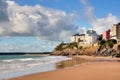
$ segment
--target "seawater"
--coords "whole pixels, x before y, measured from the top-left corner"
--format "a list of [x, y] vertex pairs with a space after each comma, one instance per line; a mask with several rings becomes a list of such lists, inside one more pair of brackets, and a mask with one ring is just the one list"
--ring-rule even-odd
[[22, 76], [30, 74], [42, 72], [54, 70], [56, 69], [56, 65], [55, 64], [61, 61], [67, 60], [71, 58], [69, 58], [64, 56], [35, 56], [19, 55], [0, 55], [0, 80], [5, 80], [11, 78]]

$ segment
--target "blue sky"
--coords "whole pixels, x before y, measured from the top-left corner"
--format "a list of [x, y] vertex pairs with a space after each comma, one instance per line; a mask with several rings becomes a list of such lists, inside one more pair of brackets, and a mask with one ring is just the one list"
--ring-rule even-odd
[[[18, 4], [23, 5], [30, 5], [35, 6], [33, 5], [39, 4], [43, 6], [52, 8], [66, 11], [67, 12], [71, 12], [75, 11], [80, 13], [81, 15], [80, 11], [81, 12], [83, 11], [83, 7], [81, 3], [80, 4], [80, 0], [68, 0], [70, 1], [66, 0], [13, 0], [16, 1]], [[114, 14], [115, 15], [119, 16], [119, 13], [117, 12], [120, 12], [119, 6], [116, 5], [119, 5], [120, 1], [119, 0], [113, 1], [115, 0], [88, 0], [91, 5], [95, 8], [95, 12], [96, 16], [101, 17], [102, 17], [106, 15], [110, 12]]]
[[0, 33], [1, 37], [0, 38], [0, 52], [36, 52], [53, 51], [54, 47], [62, 41], [66, 41], [68, 42], [70, 41], [70, 37], [72, 34], [79, 33], [84, 33], [85, 30], [93, 28], [95, 30], [100, 34], [107, 29], [110, 29], [112, 25], [118, 23], [120, 19], [120, 15], [119, 14], [120, 10], [119, 8], [120, 0], [1, 0], [0, 3], [0, 17], [3, 16], [0, 20]]
[[[66, 0], [15, 0], [17, 3], [23, 6], [24, 5], [30, 5], [35, 6], [33, 5], [39, 4], [43, 6], [56, 9], [65, 11], [65, 12], [69, 13], [73, 12], [77, 12], [80, 16], [80, 19], [74, 23], [80, 26], [83, 25], [84, 27], [84, 24], [87, 28], [87, 26], [91, 27], [86, 19], [84, 19], [84, 8], [82, 4], [81, 2], [80, 4], [80, 0], [68, 0], [70, 1]], [[120, 4], [120, 0], [114, 0], [116, 1], [112, 0], [88, 0], [90, 4], [94, 7], [94, 12], [96, 17], [101, 18], [99, 17], [104, 17], [109, 13], [111, 13], [119, 18], [120, 18], [119, 11], [120, 13], [120, 9], [119, 9], [120, 7], [118, 5]]]

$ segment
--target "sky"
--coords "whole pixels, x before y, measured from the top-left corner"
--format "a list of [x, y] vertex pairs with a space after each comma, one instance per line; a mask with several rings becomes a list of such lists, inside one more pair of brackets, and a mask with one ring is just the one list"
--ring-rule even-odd
[[120, 0], [0, 0], [0, 52], [46, 52], [53, 51], [54, 47], [63, 41], [65, 42], [69, 42], [72, 35], [78, 33], [85, 33], [85, 31], [89, 29], [93, 29], [99, 34], [100, 34], [106, 30], [111, 28], [113, 24], [116, 24], [120, 22], [120, 16], [119, 14], [120, 10], [119, 8]]

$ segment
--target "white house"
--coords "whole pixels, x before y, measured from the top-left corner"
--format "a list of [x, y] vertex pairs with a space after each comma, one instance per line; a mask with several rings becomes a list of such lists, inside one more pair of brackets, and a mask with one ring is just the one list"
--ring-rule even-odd
[[78, 34], [76, 34], [71, 37], [71, 42], [77, 42], [78, 43], [80, 39], [80, 35]]
[[85, 40], [85, 34], [76, 34], [71, 37], [71, 42], [75, 42], [79, 43], [84, 44]]
[[87, 30], [85, 36], [85, 38], [86, 42], [84, 43], [88, 44], [92, 44], [96, 42], [98, 37], [97, 33], [95, 32], [97, 31], [91, 30]]

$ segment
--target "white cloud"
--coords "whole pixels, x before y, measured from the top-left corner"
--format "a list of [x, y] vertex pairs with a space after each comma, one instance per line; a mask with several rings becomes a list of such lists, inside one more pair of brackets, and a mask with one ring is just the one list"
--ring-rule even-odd
[[36, 36], [42, 39], [54, 41], [61, 40], [68, 40], [68, 36], [69, 37], [77, 31], [78, 27], [73, 24], [77, 17], [77, 14], [73, 13], [69, 13], [69, 14], [63, 11], [57, 10], [51, 8], [47, 8], [39, 5], [32, 6], [24, 5], [26, 6], [21, 6], [13, 1], [8, 1], [6, 2], [2, 0], [0, 3], [2, 4], [2, 3], [6, 4], [0, 12], [1, 13], [3, 13], [4, 7], [5, 9], [7, 14], [4, 14], [4, 18], [7, 18], [4, 21], [4, 23], [0, 23], [0, 35], [5, 36]]
[[109, 29], [111, 29], [112, 25], [118, 23], [120, 20], [115, 16], [111, 14], [113, 13], [107, 13], [109, 14], [105, 17], [99, 18], [96, 17], [94, 13], [94, 9], [92, 5], [90, 5], [90, 3], [86, 0], [80, 0], [80, 1], [83, 5], [85, 10], [85, 14], [89, 22], [92, 26], [94, 30], [96, 30], [97, 33], [100, 34], [106, 30]]
[[86, 4], [86, 0], [80, 0], [81, 3], [85, 5]]
[[34, 37], [9, 37], [11, 38], [5, 37], [0, 37], [0, 44], [1, 42], [0, 47], [0, 52], [42, 52], [49, 51], [53, 51], [54, 47], [57, 45], [58, 45], [59, 42], [48, 41], [42, 40], [38, 40]]
[[77, 29], [77, 33], [82, 34], [84, 34], [86, 31], [86, 27], [80, 27]]
[[80, 0], [80, 1], [83, 5], [84, 6], [85, 14], [89, 22], [91, 23], [96, 21], [96, 16], [94, 14], [94, 9], [87, 0]]
[[112, 29], [110, 28], [114, 25], [112, 24], [115, 24], [119, 22], [119, 19], [115, 16], [110, 13], [105, 17], [103, 18], [97, 18], [97, 20], [95, 22], [91, 23], [94, 29], [99, 33], [101, 33], [105, 31], [105, 30]]

